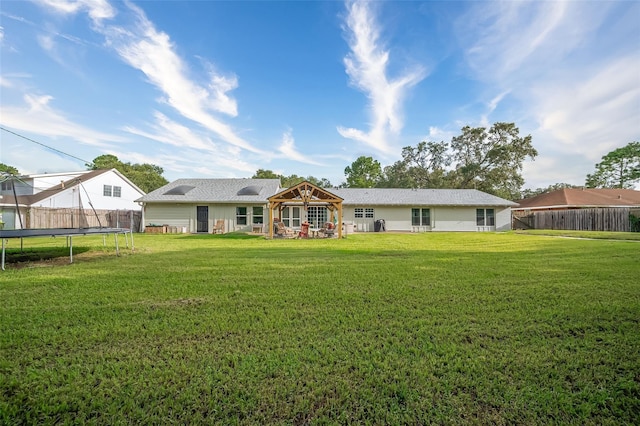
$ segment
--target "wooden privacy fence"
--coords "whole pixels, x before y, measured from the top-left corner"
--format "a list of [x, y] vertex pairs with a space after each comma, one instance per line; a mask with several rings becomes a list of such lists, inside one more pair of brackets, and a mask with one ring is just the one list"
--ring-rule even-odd
[[514, 229], [546, 229], [569, 230], [608, 231], [628, 232], [634, 231], [632, 221], [630, 214], [640, 215], [640, 210], [625, 208], [589, 208], [587, 209], [553, 210], [529, 212], [514, 212], [513, 217], [513, 225]]
[[75, 228], [97, 227], [126, 228], [131, 229], [135, 232], [139, 232], [141, 224], [142, 215], [141, 211], [125, 210], [90, 210], [67, 208], [56, 208], [32, 207], [27, 210], [25, 228], [30, 229]]

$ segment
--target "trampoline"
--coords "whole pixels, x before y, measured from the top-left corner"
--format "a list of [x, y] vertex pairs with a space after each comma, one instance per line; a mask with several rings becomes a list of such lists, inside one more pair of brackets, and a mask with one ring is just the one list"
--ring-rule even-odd
[[22, 239], [26, 238], [41, 237], [65, 237], [69, 247], [69, 253], [70, 263], [73, 263], [73, 236], [99, 235], [103, 235], [103, 244], [106, 245], [105, 235], [114, 235], [115, 241], [116, 255], [119, 256], [118, 234], [124, 234], [127, 248], [129, 245], [127, 236], [129, 235], [131, 239], [131, 250], [134, 250], [133, 233], [131, 229], [123, 228], [107, 228], [101, 227], [99, 228], [71, 228], [37, 229], [26, 229], [0, 230], [0, 239], [2, 242], [1, 265], [1, 269], [5, 271], [5, 262], [6, 240], [11, 239], [20, 238], [22, 243]]

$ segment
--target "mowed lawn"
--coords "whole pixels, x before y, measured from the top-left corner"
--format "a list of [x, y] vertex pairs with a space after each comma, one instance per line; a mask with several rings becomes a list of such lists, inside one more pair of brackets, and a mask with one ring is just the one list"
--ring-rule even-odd
[[[638, 424], [640, 420], [640, 243], [632, 241], [584, 240], [509, 233], [436, 233], [414, 234], [375, 233], [350, 235], [344, 240], [270, 240], [250, 235], [135, 235], [135, 253], [126, 250], [116, 258], [111, 238], [104, 250], [101, 237], [73, 238], [78, 251], [71, 266], [67, 258], [9, 267], [0, 276], [0, 424], [94, 423], [99, 424], [542, 424]], [[64, 247], [64, 239], [26, 239], [26, 247]], [[19, 248], [19, 242], [10, 240], [9, 249]]]

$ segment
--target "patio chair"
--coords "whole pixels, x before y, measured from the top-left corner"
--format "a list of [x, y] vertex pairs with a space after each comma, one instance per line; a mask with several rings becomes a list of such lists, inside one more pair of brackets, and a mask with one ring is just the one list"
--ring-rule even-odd
[[213, 234], [219, 234], [217, 233], [223, 234], [225, 231], [225, 221], [223, 220], [217, 220], [215, 225], [212, 231]]
[[284, 223], [279, 221], [275, 223], [275, 230], [276, 236], [283, 238], [294, 238], [295, 236], [295, 231], [291, 228], [286, 227]]
[[323, 227], [320, 232], [322, 233], [325, 238], [330, 238], [334, 236], [335, 234], [335, 224], [332, 222], [325, 222]]

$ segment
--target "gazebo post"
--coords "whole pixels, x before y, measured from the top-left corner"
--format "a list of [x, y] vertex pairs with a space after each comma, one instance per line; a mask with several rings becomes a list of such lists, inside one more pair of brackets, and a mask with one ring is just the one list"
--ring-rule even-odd
[[273, 239], [273, 211], [274, 207], [270, 201], [269, 203], [269, 232], [268, 234], [270, 239]]

